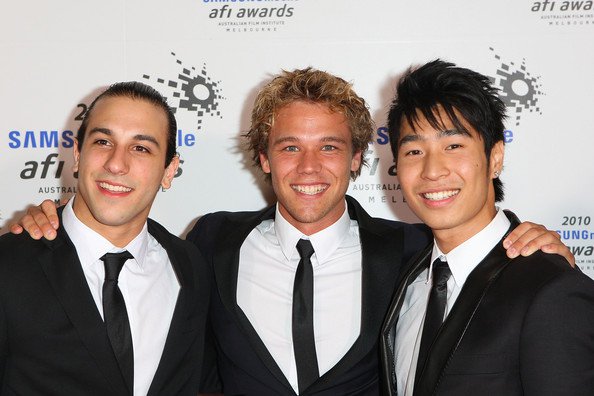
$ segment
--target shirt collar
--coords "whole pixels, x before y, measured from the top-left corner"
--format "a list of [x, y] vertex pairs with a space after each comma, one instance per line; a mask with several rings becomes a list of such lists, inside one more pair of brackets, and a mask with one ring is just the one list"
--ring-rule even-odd
[[148, 231], [146, 222], [138, 235], [122, 249], [115, 246], [105, 238], [78, 219], [73, 209], [73, 202], [76, 196], [68, 202], [63, 211], [62, 216], [63, 227], [76, 248], [79, 259], [82, 265], [90, 265], [99, 260], [106, 252], [115, 253], [127, 250], [133, 255], [136, 262], [140, 269], [143, 269], [148, 250]]
[[455, 248], [447, 254], [442, 253], [435, 241], [433, 248], [430, 267], [428, 273], [428, 283], [431, 279], [433, 262], [438, 258], [447, 261], [452, 274], [452, 277], [458, 287], [462, 287], [468, 276], [475, 268], [499, 242], [506, 233], [511, 224], [501, 209], [497, 208], [497, 214], [489, 224], [479, 232]]
[[341, 217], [334, 223], [328, 227], [316, 233], [309, 236], [305, 235], [286, 220], [281, 214], [277, 202], [274, 224], [275, 232], [283, 254], [289, 262], [294, 255], [298, 255], [296, 245], [299, 239], [309, 239], [314, 249], [317, 260], [317, 265], [322, 264], [331, 258], [332, 255], [339, 247], [344, 238], [348, 235], [351, 221], [349, 217], [346, 204], [345, 209]]

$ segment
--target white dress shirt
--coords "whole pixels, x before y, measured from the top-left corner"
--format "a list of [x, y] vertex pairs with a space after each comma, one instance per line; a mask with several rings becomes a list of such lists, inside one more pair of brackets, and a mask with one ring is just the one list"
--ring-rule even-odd
[[361, 320], [361, 287], [362, 277], [361, 250], [358, 223], [350, 219], [346, 210], [338, 221], [329, 227], [313, 235], [306, 237], [282, 217], [277, 207], [275, 220], [267, 220], [258, 225], [248, 236], [241, 247], [237, 291], [237, 302], [293, 388], [298, 394], [298, 385], [295, 359], [292, 340], [292, 303], [294, 278], [300, 257], [295, 247], [300, 238], [310, 239], [315, 251], [311, 259], [314, 277], [314, 332], [317, 357], [320, 376], [336, 365], [351, 347], [360, 334]]
[[472, 237], [455, 248], [447, 254], [441, 252], [435, 241], [432, 253], [430, 267], [419, 274], [407, 289], [400, 312], [396, 330], [395, 353], [395, 361], [398, 395], [412, 396], [417, 362], [426, 310], [432, 283], [432, 264], [438, 258], [447, 262], [452, 274], [447, 283], [447, 297], [445, 317], [447, 317], [459, 294], [468, 276], [475, 268], [499, 242], [508, 230], [510, 223], [503, 211], [498, 209], [496, 216], [486, 227]]
[[64, 209], [62, 216], [63, 227], [75, 246], [88, 285], [100, 315], [103, 319], [102, 289], [104, 280], [104, 263], [99, 259], [107, 252], [115, 253], [127, 250], [135, 257], [126, 261], [119, 276], [118, 284], [125, 302], [130, 324], [134, 357], [134, 395], [138, 396], [147, 394], [161, 358], [180, 287], [166, 251], [148, 232], [146, 223], [140, 233], [124, 248], [116, 248], [105, 238], [82, 223], [74, 213], [71, 199]]

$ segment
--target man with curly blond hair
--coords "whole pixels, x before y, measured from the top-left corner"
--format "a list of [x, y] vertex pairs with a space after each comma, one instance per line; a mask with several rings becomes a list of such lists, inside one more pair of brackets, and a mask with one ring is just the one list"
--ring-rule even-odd
[[[253, 160], [271, 183], [278, 200], [277, 204], [260, 212], [216, 213], [203, 216], [187, 238], [196, 243], [213, 266], [218, 290], [211, 306], [212, 331], [215, 336], [218, 365], [207, 376], [202, 391], [252, 395], [327, 395], [350, 394], [370, 395], [378, 393], [378, 334], [401, 263], [429, 242], [425, 228], [371, 218], [355, 200], [346, 195], [349, 182], [360, 174], [364, 161], [364, 153], [372, 137], [374, 125], [364, 100], [356, 94], [348, 82], [323, 71], [309, 69], [285, 71], [270, 81], [257, 95], [252, 113], [251, 127], [246, 136]], [[303, 267], [297, 245], [304, 244], [299, 240], [308, 242], [314, 253]]]

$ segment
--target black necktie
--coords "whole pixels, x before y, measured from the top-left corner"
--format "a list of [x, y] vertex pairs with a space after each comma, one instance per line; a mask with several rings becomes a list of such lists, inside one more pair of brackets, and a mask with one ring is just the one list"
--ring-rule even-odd
[[310, 258], [314, 252], [313, 246], [309, 240], [301, 239], [297, 244], [297, 249], [301, 258], [296, 271], [293, 293], [292, 322], [293, 347], [295, 355], [297, 371], [299, 392], [303, 392], [306, 388], [319, 378], [319, 374], [315, 344], [313, 324], [313, 270]]
[[447, 282], [451, 274], [448, 264], [438, 258], [433, 262], [433, 280], [427, 307], [417, 364], [415, 383], [421, 376], [429, 350], [442, 324], [444, 316], [447, 298]]
[[132, 394], [134, 369], [132, 337], [126, 308], [124, 300], [118, 285], [118, 278], [125, 261], [134, 257], [127, 251], [119, 253], [108, 253], [100, 258], [104, 261], [105, 269], [105, 278], [103, 286], [103, 302], [104, 320], [106, 325], [108, 336], [117, 360], [121, 371], [126, 381], [131, 394]]

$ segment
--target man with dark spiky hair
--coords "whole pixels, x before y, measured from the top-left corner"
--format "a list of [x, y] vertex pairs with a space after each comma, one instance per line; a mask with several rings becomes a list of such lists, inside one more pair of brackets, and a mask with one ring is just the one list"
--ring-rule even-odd
[[401, 277], [383, 328], [381, 341], [383, 394], [408, 396], [443, 395], [594, 395], [594, 282], [582, 273], [569, 268], [559, 256], [538, 252], [528, 257], [508, 258], [503, 247], [504, 237], [520, 222], [512, 213], [506, 214], [494, 205], [504, 197], [500, 179], [504, 155], [503, 122], [506, 109], [487, 76], [437, 60], [407, 72], [401, 79], [389, 113], [388, 128], [402, 191], [410, 208], [433, 231], [434, 241], [411, 262]]
[[74, 149], [75, 169], [78, 173], [77, 194], [57, 215], [63, 227], [57, 229], [55, 240], [34, 240], [25, 235], [3, 235], [0, 240], [0, 395], [155, 395], [197, 395], [200, 380], [211, 275], [196, 247], [174, 236], [147, 216], [159, 189], [170, 187], [179, 163], [175, 147], [176, 121], [164, 98], [152, 88], [137, 81], [113, 84], [93, 101], [79, 129]]

